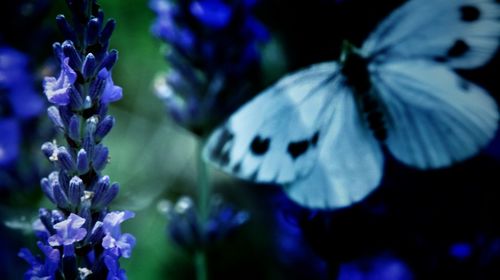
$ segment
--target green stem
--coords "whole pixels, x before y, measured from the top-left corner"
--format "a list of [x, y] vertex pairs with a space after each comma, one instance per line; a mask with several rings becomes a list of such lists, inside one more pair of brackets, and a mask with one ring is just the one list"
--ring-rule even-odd
[[[210, 184], [207, 164], [204, 162], [202, 154], [203, 148], [205, 141], [200, 139], [197, 144], [196, 154], [197, 164], [198, 188], [198, 207], [200, 222], [203, 226], [208, 218], [209, 212]], [[196, 274], [197, 280], [208, 280], [207, 265], [206, 251], [202, 248], [196, 252], [195, 258]]]
[[207, 268], [206, 256], [205, 251], [201, 250], [200, 250], [196, 252], [195, 257], [196, 275], [196, 279], [199, 280], [206, 280], [208, 279]]
[[203, 158], [202, 154], [203, 148], [205, 141], [201, 140], [197, 142], [197, 148], [196, 152], [197, 162], [198, 188], [198, 209], [202, 223], [205, 222], [208, 217], [209, 204], [210, 194], [210, 184], [209, 180], [208, 167]]

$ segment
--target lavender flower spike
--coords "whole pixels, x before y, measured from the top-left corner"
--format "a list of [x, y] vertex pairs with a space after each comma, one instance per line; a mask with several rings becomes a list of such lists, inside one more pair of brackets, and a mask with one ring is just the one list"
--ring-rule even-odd
[[27, 176], [25, 168], [20, 166], [26, 166], [28, 160], [32, 167], [29, 175], [36, 175], [38, 163], [30, 157], [32, 152], [29, 145], [36, 137], [37, 132], [33, 130], [33, 121], [43, 112], [44, 104], [42, 99], [36, 91], [33, 86], [35, 78], [30, 67], [30, 60], [28, 56], [9, 46], [4, 41], [3, 34], [1, 34], [0, 45], [0, 178], [0, 189], [12, 189], [24, 186], [31, 186], [34, 181], [27, 178], [34, 178], [31, 176]]
[[170, 65], [169, 73], [160, 81], [156, 81], [156, 92], [165, 104], [168, 112], [175, 121], [200, 135], [211, 130], [214, 124], [224, 119], [253, 93], [260, 82], [260, 62], [259, 45], [265, 43], [270, 37], [266, 29], [254, 16], [252, 10], [257, 1], [239, 0], [230, 1], [216, 0], [188, 0], [182, 1], [150, 0], [150, 7], [158, 15], [150, 30], [153, 34], [170, 45], [169, 52], [166, 57]]
[[52, 211], [41, 209], [38, 220], [34, 225], [34, 230], [41, 243], [40, 248], [45, 254], [45, 262], [24, 250], [19, 254], [32, 266], [27, 272], [28, 278], [59, 279], [126, 279], [125, 271], [118, 266], [120, 257], [129, 258], [136, 239], [128, 233], [122, 234], [120, 228], [122, 222], [134, 216], [133, 212], [125, 211], [109, 212], [109, 205], [118, 194], [120, 184], [116, 183], [111, 184], [108, 176], [102, 173], [109, 160], [109, 149], [103, 144], [103, 139], [112, 129], [115, 119], [107, 114], [109, 104], [122, 98], [122, 88], [113, 84], [111, 71], [117, 59], [117, 50], [108, 50], [109, 40], [115, 25], [113, 20], [104, 21], [104, 14], [95, 0], [66, 0], [73, 17], [70, 24], [63, 15], [57, 16], [57, 22], [66, 39], [63, 43], [54, 43], [54, 49], [61, 66], [59, 77], [46, 77], [43, 85], [45, 94], [49, 102], [53, 104], [48, 110], [49, 117], [66, 142], [61, 145], [49, 142], [42, 145], [42, 152], [53, 164], [55, 170], [41, 182], [43, 192], [58, 209]]

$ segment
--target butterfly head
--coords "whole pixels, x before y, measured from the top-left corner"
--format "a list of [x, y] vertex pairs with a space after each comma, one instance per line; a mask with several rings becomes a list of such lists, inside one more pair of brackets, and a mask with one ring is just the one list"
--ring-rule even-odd
[[370, 81], [368, 69], [369, 60], [361, 53], [359, 49], [349, 42], [345, 40], [343, 43], [341, 56], [340, 59], [342, 70], [341, 70], [346, 79], [346, 83], [359, 92], [363, 92], [368, 90], [370, 86]]
[[347, 40], [344, 40], [342, 43], [342, 48], [341, 50], [340, 61], [343, 66], [349, 58], [350, 56], [355, 55], [361, 56], [359, 49], [353, 44]]

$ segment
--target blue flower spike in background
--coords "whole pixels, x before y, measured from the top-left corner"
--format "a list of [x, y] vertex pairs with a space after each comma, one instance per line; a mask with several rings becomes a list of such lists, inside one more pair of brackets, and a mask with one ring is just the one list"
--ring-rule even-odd
[[191, 197], [183, 196], [174, 204], [169, 201], [163, 201], [158, 205], [161, 212], [165, 213], [168, 221], [167, 231], [170, 238], [179, 246], [188, 252], [193, 253], [202, 248], [206, 248], [224, 240], [237, 231], [243, 225], [249, 220], [249, 214], [245, 211], [238, 211], [223, 201], [220, 196], [213, 195], [210, 202], [208, 218], [202, 221]]
[[169, 113], [175, 121], [200, 135], [206, 134], [216, 123], [220, 122], [253, 94], [260, 79], [260, 59], [259, 46], [268, 41], [270, 36], [262, 23], [256, 19], [252, 11], [258, 1], [236, 0], [232, 1], [214, 0], [197, 0], [181, 1], [151, 0], [150, 6], [157, 16], [152, 28], [152, 33], [170, 46], [165, 57], [171, 66], [166, 77], [159, 75], [155, 85], [157, 95], [163, 100]]
[[[5, 188], [13, 188], [16, 183], [20, 181], [15, 174], [17, 164], [20, 157], [22, 147], [22, 140], [36, 133], [29, 131], [30, 123], [43, 112], [44, 103], [42, 97], [35, 91], [34, 84], [34, 78], [29, 67], [30, 59], [27, 55], [13, 48], [0, 45], [0, 135], [3, 135], [0, 139], [0, 189]], [[26, 187], [19, 184], [18, 188]]]
[[[155, 81], [155, 90], [157, 95], [164, 103], [168, 112], [175, 122], [200, 136], [197, 152], [198, 196], [196, 211], [193, 202], [185, 198], [179, 200], [173, 209], [180, 209], [182, 205], [191, 205], [181, 212], [171, 210], [169, 226], [170, 234], [174, 241], [195, 249], [195, 259], [198, 279], [207, 279], [206, 256], [205, 252], [207, 239], [212, 234], [222, 240], [225, 236], [224, 231], [230, 232], [248, 219], [247, 214], [244, 220], [239, 221], [236, 217], [241, 217], [240, 212], [228, 209], [217, 211], [210, 207], [210, 181], [206, 164], [202, 159], [201, 151], [205, 138], [212, 128], [257, 91], [260, 83], [260, 57], [259, 46], [270, 38], [266, 29], [252, 13], [257, 1], [237, 0], [232, 1], [216, 0], [199, 0], [179, 1], [151, 0], [149, 5], [157, 17], [150, 31], [157, 37], [169, 45], [166, 59], [170, 67], [167, 75], [160, 74]], [[192, 223], [196, 224], [194, 233], [182, 230]]]
[[135, 238], [128, 233], [122, 234], [120, 228], [122, 222], [133, 217], [135, 213], [128, 211], [109, 211], [109, 205], [118, 193], [120, 185], [101, 173], [109, 160], [109, 151], [102, 141], [114, 126], [114, 118], [107, 114], [109, 104], [122, 98], [122, 89], [114, 84], [111, 77], [111, 70], [117, 60], [117, 50], [108, 50], [110, 38], [115, 26], [115, 20], [104, 20], [104, 15], [95, 0], [67, 0], [72, 16], [71, 23], [62, 15], [56, 16], [57, 23], [66, 40], [53, 45], [54, 52], [60, 63], [60, 74], [56, 77], [46, 77], [43, 84], [44, 92], [51, 105], [47, 111], [50, 119], [59, 133], [63, 134], [66, 144], [59, 144], [55, 140], [42, 145], [42, 152], [56, 169], [41, 181], [42, 190], [49, 200], [57, 206], [57, 210], [40, 209], [39, 218], [34, 224], [35, 231], [40, 240], [38, 244], [45, 257], [35, 257], [25, 248], [18, 254], [32, 266], [25, 274], [26, 279], [42, 278], [53, 279], [127, 279], [124, 270], [120, 268], [118, 260], [122, 257], [130, 258], [132, 249], [135, 245]]

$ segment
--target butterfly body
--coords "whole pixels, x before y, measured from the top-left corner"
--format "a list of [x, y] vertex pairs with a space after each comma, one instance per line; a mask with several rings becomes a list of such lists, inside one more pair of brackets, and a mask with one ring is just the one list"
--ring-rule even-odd
[[359, 113], [363, 114], [367, 125], [374, 135], [376, 139], [382, 142], [387, 138], [386, 116], [384, 110], [383, 100], [378, 97], [376, 88], [372, 84], [370, 72], [369, 71], [370, 59], [363, 56], [358, 49], [357, 49], [348, 42], [344, 42], [343, 52], [341, 55], [341, 67], [340, 71], [344, 77], [345, 86], [351, 88], [357, 102]]
[[225, 171], [241, 178], [258, 182], [281, 184], [292, 199], [307, 207], [332, 209], [347, 206], [365, 197], [381, 182], [384, 164], [383, 146], [399, 161], [409, 166], [421, 169], [442, 168], [473, 156], [492, 139], [497, 129], [499, 117], [497, 105], [485, 90], [459, 76], [453, 69], [466, 69], [481, 66], [493, 56], [500, 42], [500, 4], [491, 0], [411, 0], [404, 4], [383, 21], [358, 49], [346, 43], [340, 60], [317, 64], [284, 77], [241, 108], [209, 137], [205, 150], [205, 158]]

